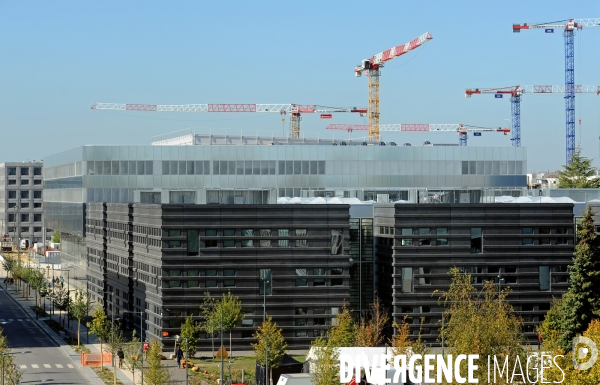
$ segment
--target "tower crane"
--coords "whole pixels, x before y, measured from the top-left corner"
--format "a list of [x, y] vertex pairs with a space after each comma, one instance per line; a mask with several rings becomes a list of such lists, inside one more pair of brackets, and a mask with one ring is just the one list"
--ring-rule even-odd
[[[490, 128], [478, 127], [460, 124], [388, 124], [379, 126], [382, 132], [455, 132], [459, 134], [459, 146], [467, 146], [467, 135], [469, 132], [473, 132], [475, 136], [480, 136], [480, 132], [500, 132], [506, 135], [511, 131], [510, 128]], [[370, 126], [362, 124], [331, 124], [326, 127], [326, 129], [345, 130], [349, 132], [356, 131], [368, 131]]]
[[105, 103], [96, 103], [90, 107], [95, 110], [111, 110], [134, 111], [159, 112], [230, 112], [279, 113], [282, 115], [290, 114], [291, 119], [290, 138], [300, 138], [300, 128], [301, 114], [306, 113], [321, 113], [321, 118], [331, 118], [331, 113], [340, 113], [345, 112], [358, 113], [363, 117], [368, 110], [364, 107], [353, 107], [349, 108], [343, 107], [338, 108], [321, 106], [314, 104], [195, 104], [173, 105], [145, 104]]
[[429, 32], [426, 33], [403, 45], [396, 46], [375, 55], [368, 59], [364, 59], [355, 69], [355, 76], [359, 78], [364, 71], [368, 78], [368, 94], [369, 98], [368, 106], [369, 138], [372, 141], [379, 141], [380, 132], [379, 120], [380, 116], [379, 95], [379, 85], [380, 71], [386, 62], [404, 54], [424, 44], [433, 38]]
[[[538, 85], [520, 86], [510, 86], [499, 88], [494, 88], [480, 89], [478, 88], [465, 90], [465, 97], [470, 97], [477, 94], [494, 94], [496, 98], [502, 98], [503, 95], [511, 95], [511, 117], [512, 145], [516, 147], [521, 147], [521, 134], [520, 111], [521, 96], [525, 94], [550, 94], [565, 93], [565, 89], [571, 89], [566, 86], [560, 85]], [[600, 86], [592, 86], [576, 85], [572, 87], [574, 93], [593, 93], [600, 94]]]
[[565, 101], [566, 123], [566, 164], [570, 164], [572, 156], [575, 151], [575, 105], [574, 46], [574, 41], [575, 31], [578, 29], [593, 27], [600, 27], [600, 18], [591, 18], [587, 19], [572, 19], [554, 22], [535, 24], [513, 24], [513, 32], [518, 34], [521, 30], [534, 29], [544, 29], [546, 33], [554, 33], [554, 28], [560, 28], [564, 29], [565, 57]]

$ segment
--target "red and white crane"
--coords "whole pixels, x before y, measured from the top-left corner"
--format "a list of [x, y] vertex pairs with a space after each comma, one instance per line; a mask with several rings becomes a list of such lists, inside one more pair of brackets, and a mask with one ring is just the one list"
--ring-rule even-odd
[[359, 108], [355, 107], [348, 108], [346, 107], [329, 107], [312, 104], [203, 104], [164, 105], [156, 104], [137, 104], [115, 103], [96, 103], [90, 107], [96, 110], [146, 111], [147, 112], [208, 112], [235, 113], [239, 112], [266, 113], [278, 113], [282, 115], [290, 114], [291, 118], [290, 138], [300, 138], [300, 128], [301, 114], [306, 113], [322, 113], [321, 118], [331, 118], [331, 113], [340, 113], [345, 112], [359, 113], [362, 117], [368, 110], [364, 107]]
[[380, 132], [379, 120], [380, 116], [379, 95], [379, 87], [380, 69], [384, 67], [384, 63], [393, 59], [421, 46], [433, 38], [429, 32], [426, 33], [403, 45], [396, 46], [375, 55], [368, 59], [364, 59], [355, 69], [355, 76], [359, 78], [364, 71], [368, 78], [369, 101], [368, 105], [369, 139], [372, 141], [379, 141]]
[[[465, 90], [465, 97], [470, 97], [477, 94], [494, 94], [496, 98], [502, 98], [503, 95], [511, 95], [511, 115], [512, 145], [517, 147], [521, 147], [521, 135], [520, 106], [521, 96], [525, 94], [569, 94], [571, 86], [567, 85], [532, 85], [518, 86], [510, 86], [499, 88], [494, 88], [480, 89], [478, 88]], [[600, 86], [573, 85], [573, 93], [593, 93], [600, 94]]]
[[[467, 146], [467, 135], [469, 132], [473, 132], [475, 136], [480, 136], [480, 132], [500, 132], [506, 135], [510, 132], [510, 128], [490, 128], [478, 127], [460, 124], [389, 124], [385, 125], [380, 125], [380, 131], [385, 132], [455, 132], [459, 134], [459, 146]], [[356, 131], [368, 131], [370, 126], [362, 124], [330, 124], [325, 129], [345, 130], [349, 132]]]

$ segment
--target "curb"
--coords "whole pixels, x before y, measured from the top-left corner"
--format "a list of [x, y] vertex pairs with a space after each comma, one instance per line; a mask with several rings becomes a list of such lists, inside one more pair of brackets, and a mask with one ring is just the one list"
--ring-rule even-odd
[[[59, 345], [59, 350], [73, 362], [74, 364], [90, 382], [91, 384], [98, 385], [106, 385], [96, 374], [90, 367], [82, 367], [78, 360], [80, 356], [43, 321], [38, 319], [36, 322], [41, 328], [53, 341]], [[6, 289], [2, 288], [12, 300], [15, 303], [20, 306], [31, 319], [35, 319], [35, 314], [28, 306], [24, 306], [21, 302], [15, 299], [12, 293]]]

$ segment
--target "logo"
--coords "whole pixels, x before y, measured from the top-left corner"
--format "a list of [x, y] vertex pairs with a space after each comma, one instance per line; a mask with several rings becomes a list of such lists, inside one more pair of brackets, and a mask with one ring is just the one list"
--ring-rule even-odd
[[[598, 350], [597, 346], [590, 338], [584, 337], [577, 337], [573, 340], [572, 347], [572, 353], [573, 351], [572, 361], [574, 368], [578, 370], [586, 370], [591, 368], [595, 364], [598, 359]], [[587, 354], [591, 354], [589, 360], [583, 363], [577, 361], [577, 358], [581, 360], [585, 359], [589, 355]], [[581, 347], [577, 349], [578, 345], [585, 345], [585, 347]]]

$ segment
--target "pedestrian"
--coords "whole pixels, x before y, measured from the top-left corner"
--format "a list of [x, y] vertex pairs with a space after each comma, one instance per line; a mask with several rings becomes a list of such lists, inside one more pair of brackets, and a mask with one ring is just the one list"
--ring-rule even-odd
[[118, 367], [121, 368], [122, 368], [122, 361], [124, 358], [124, 351], [123, 353], [122, 349], [119, 349], [117, 353], [117, 356], [119, 360], [118, 363]]
[[183, 357], [183, 352], [181, 348], [179, 347], [176, 353], [176, 359], [178, 368], [181, 368], [181, 360]]
[[143, 345], [143, 353], [145, 359], [146, 357], [146, 353], [148, 349], [148, 340], [146, 339]]

